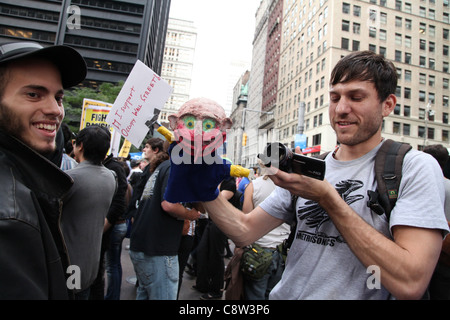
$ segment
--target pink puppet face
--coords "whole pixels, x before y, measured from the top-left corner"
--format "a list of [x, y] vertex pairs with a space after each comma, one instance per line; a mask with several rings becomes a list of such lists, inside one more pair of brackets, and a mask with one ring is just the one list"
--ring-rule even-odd
[[176, 115], [169, 115], [170, 128], [174, 131], [175, 139], [185, 151], [197, 158], [201, 156], [209, 155], [223, 144], [226, 139], [226, 130], [230, 128], [232, 123], [230, 119], [226, 117], [224, 109], [214, 101], [204, 98], [196, 98], [187, 102], [181, 107]]

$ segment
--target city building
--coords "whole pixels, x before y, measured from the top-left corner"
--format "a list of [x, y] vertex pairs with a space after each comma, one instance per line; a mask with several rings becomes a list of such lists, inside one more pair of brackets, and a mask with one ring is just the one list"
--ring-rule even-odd
[[280, 64], [279, 69], [275, 127], [278, 135], [277, 139], [290, 147], [294, 147], [294, 137], [298, 129], [298, 112], [300, 103], [305, 103], [304, 126], [308, 147], [305, 152], [316, 153], [334, 150], [337, 143], [335, 135], [330, 125], [328, 114], [329, 99], [328, 94], [329, 77], [332, 69], [338, 60], [352, 51], [369, 50], [382, 54], [394, 62], [398, 72], [399, 80], [396, 95], [398, 99], [394, 112], [383, 122], [383, 137], [411, 144], [416, 149], [421, 149], [424, 145], [439, 143], [449, 146], [449, 83], [450, 79], [449, 60], [450, 37], [449, 32], [449, 1], [422, 0], [418, 1], [388, 0], [364, 0], [359, 1], [343, 0], [285, 0], [283, 9]]
[[246, 119], [244, 110], [247, 108], [250, 71], [246, 70], [239, 78], [233, 89], [232, 101], [234, 101], [233, 109], [230, 117], [233, 123], [231, 129], [227, 133], [227, 141], [226, 154], [227, 158], [231, 159], [234, 164], [239, 164], [245, 167], [243, 160], [242, 152], [245, 147], [248, 138], [245, 132], [245, 127]]
[[262, 152], [261, 148], [268, 142], [270, 143], [278, 140], [277, 129], [278, 131], [276, 120], [277, 116], [278, 94], [278, 88], [280, 64], [282, 33], [282, 23], [284, 0], [270, 0], [268, 5], [267, 22], [267, 34], [264, 71], [262, 95], [262, 104], [261, 109], [262, 113], [260, 119], [260, 124], [258, 133], [261, 144], [259, 147], [258, 153]]
[[173, 18], [169, 18], [161, 75], [161, 77], [169, 83], [174, 88], [173, 92], [160, 114], [159, 121], [163, 123], [168, 121], [167, 117], [171, 114], [176, 113], [180, 106], [190, 99], [190, 91], [197, 35], [197, 32], [193, 22]]
[[0, 0], [0, 44], [20, 40], [30, 40], [38, 42], [45, 46], [57, 44], [69, 45], [79, 51], [86, 61], [88, 68], [88, 74], [83, 85], [95, 88], [102, 82], [110, 82], [114, 83], [127, 78], [137, 59], [142, 61], [159, 75], [161, 71], [170, 4], [170, 0], [123, 0], [119, 1], [105, 0]]

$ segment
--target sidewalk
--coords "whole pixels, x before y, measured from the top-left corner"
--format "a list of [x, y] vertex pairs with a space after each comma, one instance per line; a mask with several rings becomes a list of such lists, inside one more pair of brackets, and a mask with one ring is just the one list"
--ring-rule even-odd
[[[127, 245], [129, 245], [129, 239], [125, 237], [123, 244], [121, 260], [123, 272], [122, 279], [121, 293], [120, 300], [136, 300], [136, 290], [135, 283], [136, 279], [132, 263], [129, 256], [129, 250], [126, 249]], [[180, 288], [179, 300], [200, 300], [201, 293], [191, 288], [195, 284], [195, 277], [191, 276], [184, 272], [183, 279], [181, 289]], [[225, 258], [225, 265], [230, 260]]]

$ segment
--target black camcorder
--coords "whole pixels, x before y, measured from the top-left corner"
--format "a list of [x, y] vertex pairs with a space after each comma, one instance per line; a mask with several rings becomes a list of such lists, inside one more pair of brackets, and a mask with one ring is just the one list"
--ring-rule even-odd
[[263, 154], [258, 154], [258, 158], [262, 161], [263, 165], [267, 167], [274, 166], [287, 173], [296, 173], [320, 180], [324, 179], [326, 167], [325, 166], [325, 161], [317, 158], [297, 154], [280, 142], [275, 142], [267, 145]]

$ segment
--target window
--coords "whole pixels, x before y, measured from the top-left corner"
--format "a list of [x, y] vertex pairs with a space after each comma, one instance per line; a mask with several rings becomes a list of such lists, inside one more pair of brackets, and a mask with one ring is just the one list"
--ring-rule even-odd
[[449, 140], [449, 131], [447, 130], [442, 130], [442, 141], [444, 142], [448, 142]]
[[435, 135], [435, 131], [434, 128], [432, 128], [428, 127], [428, 131], [427, 133], [428, 137], [426, 138], [434, 140]]
[[425, 85], [426, 83], [426, 74], [420, 73], [419, 76], [419, 83]]
[[359, 51], [360, 49], [360, 42], [356, 40], [353, 40], [352, 43], [352, 50], [355, 51]]
[[395, 44], [399, 46], [403, 45], [402, 44], [402, 35], [398, 33], [396, 33], [395, 36]]
[[372, 27], [369, 27], [369, 37], [374, 38], [376, 38], [376, 28]]
[[393, 122], [393, 134], [400, 134], [400, 132], [401, 124], [397, 122]]
[[348, 51], [349, 47], [349, 39], [345, 38], [342, 38], [341, 41], [341, 48], [343, 49], [347, 49]]
[[412, 74], [410, 70], [405, 70], [405, 81], [411, 82]]
[[424, 34], [426, 33], [426, 24], [424, 23], [420, 23], [419, 32], [419, 33]]
[[350, 22], [346, 20], [342, 20], [342, 31], [349, 31], [350, 29]]
[[411, 64], [411, 53], [405, 53], [405, 63], [407, 64]]
[[343, 3], [342, 10], [343, 13], [348, 14], [350, 13], [350, 4], [346, 3]]
[[410, 124], [403, 124], [403, 135], [408, 136], [410, 136]]
[[431, 75], [429, 75], [429, 86], [434, 87], [435, 85], [435, 76]]
[[404, 111], [403, 115], [406, 117], [410, 117], [410, 113], [411, 107], [409, 106], [404, 106]]
[[433, 70], [435, 69], [435, 59], [431, 58], [429, 58], [429, 68]]
[[353, 26], [353, 33], [356, 34], [360, 34], [360, 31], [361, 27], [359, 23], [355, 23], [354, 21]]
[[422, 39], [420, 39], [420, 49], [422, 50], [426, 50], [426, 40]]
[[418, 129], [418, 137], [423, 138], [425, 137], [425, 127], [421, 126], [419, 126]]
[[426, 96], [426, 95], [425, 91], [419, 91], [419, 101], [424, 102], [425, 102]]
[[404, 91], [404, 98], [406, 99], [410, 99], [411, 97], [411, 90], [410, 88], [406, 88], [405, 86]]
[[398, 50], [396, 50], [395, 53], [395, 61], [400, 62], [401, 62], [402, 58], [402, 52]]
[[429, 44], [429, 52], [434, 52], [435, 50], [435, 43], [430, 41]]
[[426, 57], [422, 56], [420, 56], [419, 59], [419, 63], [420, 67], [426, 67]]
[[411, 42], [412, 44], [411, 36], [405, 36], [405, 47], [407, 48], [411, 48]]

